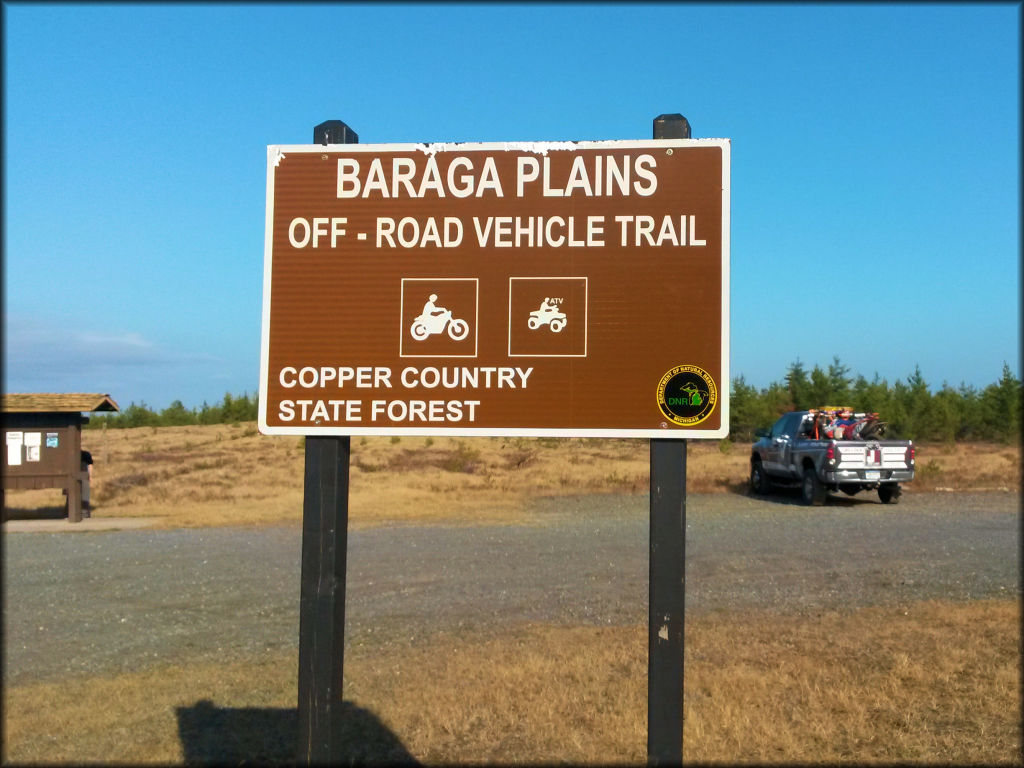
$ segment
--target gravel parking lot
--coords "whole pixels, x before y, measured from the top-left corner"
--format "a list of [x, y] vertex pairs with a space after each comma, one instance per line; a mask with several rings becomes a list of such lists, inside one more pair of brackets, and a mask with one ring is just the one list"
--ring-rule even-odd
[[[297, 646], [301, 531], [297, 527], [111, 531], [86, 534], [10, 533], [4, 536], [4, 677], [7, 684], [136, 670], [149, 664], [253, 658], [267, 650]], [[687, 616], [720, 609], [766, 609], [803, 613], [873, 604], [904, 604], [931, 598], [962, 600], [1020, 595], [1020, 498], [1014, 493], [963, 494], [907, 494], [898, 506], [881, 505], [873, 498], [836, 498], [826, 507], [805, 508], [791, 494], [762, 499], [732, 494], [690, 495], [687, 508]], [[349, 533], [346, 642], [350, 645], [416, 642], [438, 631], [476, 630], [497, 631], [512, 624], [534, 621], [574, 624], [640, 623], [646, 621], [648, 562], [647, 496], [593, 496], [545, 500], [537, 507], [543, 522], [535, 525], [379, 528]]]

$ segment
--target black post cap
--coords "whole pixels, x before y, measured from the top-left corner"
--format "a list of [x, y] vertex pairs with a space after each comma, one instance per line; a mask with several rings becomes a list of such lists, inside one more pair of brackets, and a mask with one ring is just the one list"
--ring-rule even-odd
[[655, 118], [653, 122], [653, 137], [656, 139], [687, 139], [691, 138], [691, 132], [690, 125], [686, 118], [678, 113], [673, 113], [669, 114], [662, 114]]
[[346, 124], [340, 120], [328, 120], [314, 127], [314, 132], [313, 143], [325, 145], [332, 144], [339, 144], [358, 143], [358, 135]]

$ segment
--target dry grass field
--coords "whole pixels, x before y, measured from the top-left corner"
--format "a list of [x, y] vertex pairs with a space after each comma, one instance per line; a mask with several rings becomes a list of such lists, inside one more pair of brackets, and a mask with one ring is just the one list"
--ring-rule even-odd
[[[684, 699], [684, 759], [689, 762], [1021, 765], [1020, 610], [1016, 601], [981, 601], [964, 604], [934, 602], [808, 617], [753, 613], [704, 615], [687, 621]], [[642, 627], [571, 627], [530, 625], [499, 637], [437, 636], [418, 644], [348, 650], [346, 660], [344, 697], [352, 706], [343, 741], [349, 762], [391, 762], [406, 755], [426, 763], [643, 763], [646, 758], [646, 629]], [[21, 686], [4, 691], [4, 762], [168, 764], [281, 764], [295, 759], [296, 654], [278, 651], [252, 663], [163, 667], [113, 677]]]
[[[900, 763], [1021, 765], [1021, 608], [1015, 599], [964, 603], [930, 602], [800, 617], [767, 612], [715, 613], [686, 619], [684, 758], [692, 762], [751, 763]], [[643, 763], [646, 755], [646, 627], [523, 625], [498, 637], [483, 633], [439, 634], [381, 647], [355, 646], [347, 651], [344, 696], [353, 709], [345, 727], [350, 762], [389, 762], [408, 756], [427, 763], [498, 762]], [[277, 651], [258, 658], [219, 665], [153, 666], [128, 674], [4, 687], [4, 763], [275, 764], [291, 762], [296, 751], [296, 653]], [[473, 439], [353, 438], [350, 511], [352, 527], [410, 523], [532, 523], [524, 502], [539, 495], [643, 492], [648, 490], [648, 442], [640, 440]], [[298, 522], [302, 505], [303, 439], [259, 436], [253, 424], [209, 427], [149, 428], [85, 432], [84, 445], [96, 459], [92, 498], [98, 517], [156, 517], [165, 528]], [[1020, 488], [1019, 445], [919, 445], [919, 475], [907, 492]], [[746, 493], [747, 444], [691, 442], [688, 452], [688, 487], [692, 492]], [[7, 512], [14, 517], [61, 513], [60, 491], [7, 493]]]
[[[530, 497], [602, 493], [645, 493], [649, 486], [649, 449], [647, 440], [618, 439], [353, 437], [350, 479], [350, 523], [353, 528], [392, 523], [468, 523], [530, 522], [523, 505]], [[298, 521], [302, 515], [304, 438], [259, 435], [254, 423], [197, 427], [155, 427], [84, 431], [82, 444], [95, 458], [92, 501], [99, 517], [155, 517], [165, 527], [246, 525]], [[1020, 446], [991, 444], [918, 445], [918, 474], [906, 492], [1020, 489]], [[724, 441], [690, 441], [687, 462], [687, 489], [695, 493], [746, 493], [749, 445]], [[11, 517], [28, 516], [42, 509], [58, 516], [64, 503], [60, 491], [9, 492], [5, 503]]]

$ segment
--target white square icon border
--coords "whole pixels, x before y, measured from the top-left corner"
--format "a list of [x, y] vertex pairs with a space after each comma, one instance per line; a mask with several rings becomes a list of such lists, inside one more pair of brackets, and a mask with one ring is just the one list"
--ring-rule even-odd
[[[479, 278], [451, 278], [445, 277], [429, 278], [422, 277], [418, 278], [401, 278], [399, 358], [474, 358], [478, 357], [479, 339]], [[406, 320], [404, 314], [405, 290], [407, 282], [473, 282], [475, 291], [474, 306], [475, 315], [473, 319], [474, 347], [472, 354], [435, 354], [405, 353], [404, 346], [406, 330]]]
[[[560, 358], [587, 358], [589, 322], [589, 282], [586, 276], [530, 276], [528, 277], [510, 277], [508, 292], [508, 324], [507, 357], [526, 357], [535, 358], [539, 357]], [[585, 316], [583, 334], [583, 352], [566, 354], [544, 354], [512, 353], [511, 337], [513, 325], [512, 312], [513, 281], [539, 281], [541, 280], [582, 280], [584, 285], [584, 312]]]

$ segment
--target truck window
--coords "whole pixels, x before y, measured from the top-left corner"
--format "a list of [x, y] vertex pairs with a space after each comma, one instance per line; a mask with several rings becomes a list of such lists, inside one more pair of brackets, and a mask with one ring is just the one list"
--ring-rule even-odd
[[780, 418], [772, 428], [770, 437], [779, 437], [784, 435], [793, 438], [798, 436], [798, 432], [803, 416], [801, 413], [789, 413]]

